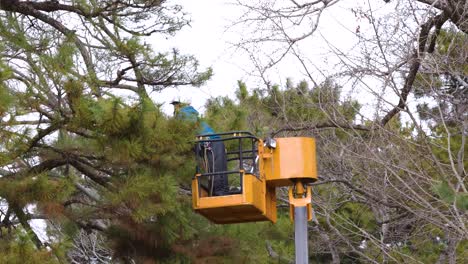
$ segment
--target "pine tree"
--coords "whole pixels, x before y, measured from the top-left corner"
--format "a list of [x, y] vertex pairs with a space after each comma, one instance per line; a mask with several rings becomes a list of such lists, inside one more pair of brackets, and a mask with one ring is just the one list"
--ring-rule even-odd
[[[42, 263], [43, 258], [53, 263], [66, 260], [66, 252], [75, 237], [82, 231], [99, 232], [113, 256], [113, 263], [119, 259], [140, 262], [174, 257], [174, 242], [189, 239], [194, 233], [191, 224], [190, 204], [186, 195], [179, 195], [180, 185], [188, 185], [192, 171], [191, 139], [197, 124], [187, 124], [167, 117], [150, 98], [150, 93], [170, 87], [186, 85], [200, 86], [211, 77], [211, 69], [199, 70], [197, 59], [176, 50], [156, 52], [146, 36], [170, 37], [189, 23], [180, 6], [158, 1], [0, 1], [0, 177], [1, 223], [2, 232], [16, 227], [18, 231], [2, 251], [1, 263]], [[38, 232], [49, 234], [49, 241], [42, 241], [29, 220], [38, 218], [46, 219], [48, 228]]]

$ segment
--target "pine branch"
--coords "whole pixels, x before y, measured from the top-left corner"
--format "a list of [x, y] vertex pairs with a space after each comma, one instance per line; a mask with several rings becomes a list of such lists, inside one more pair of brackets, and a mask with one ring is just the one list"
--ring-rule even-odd
[[[42, 12], [40, 9], [36, 9], [40, 3], [27, 1], [9, 0], [0, 0], [0, 9], [7, 11], [16, 12], [27, 16], [31, 16], [51, 26], [57, 30], [65, 36], [72, 39], [80, 52], [85, 64], [89, 75], [95, 76], [94, 64], [93, 64], [91, 56], [83, 42], [79, 39], [74, 30], [69, 29], [57, 20], [56, 20]], [[45, 4], [50, 6], [50, 3]], [[47, 2], [53, 2], [52, 0]], [[46, 2], [42, 2], [43, 5]], [[57, 3], [54, 2], [56, 6]]]
[[108, 188], [112, 188], [109, 184], [109, 182], [110, 178], [105, 176], [101, 173], [90, 166], [83, 163], [77, 160], [73, 159], [69, 160], [69, 162], [70, 166], [71, 165], [79, 171], [89, 178], [102, 186]]
[[24, 120], [20, 121], [14, 120], [12, 121], [10, 121], [0, 124], [0, 127], [14, 126], [29, 125], [36, 125], [45, 124], [49, 124], [52, 122], [49, 120]]
[[67, 164], [67, 160], [63, 159], [50, 159], [45, 161], [44, 161], [37, 165], [30, 168], [26, 169], [13, 173], [3, 169], [0, 169], [0, 173], [3, 177], [0, 178], [0, 181], [4, 180], [6, 181], [23, 177], [30, 175], [36, 175], [42, 173]]
[[51, 123], [53, 124], [51, 125], [45, 129], [38, 129], [38, 134], [34, 137], [31, 140], [28, 144], [28, 149], [24, 152], [29, 152], [32, 148], [36, 147], [36, 145], [40, 140], [59, 129], [66, 123], [64, 120], [62, 120], [60, 121]]
[[18, 218], [19, 221], [22, 226], [28, 233], [31, 237], [32, 242], [34, 243], [37, 249], [41, 249], [43, 247], [43, 243], [42, 242], [37, 235], [33, 230], [28, 222], [29, 218], [28, 217], [24, 212], [22, 208], [21, 208], [16, 205], [10, 204], [10, 206], [12, 209], [14, 213]]

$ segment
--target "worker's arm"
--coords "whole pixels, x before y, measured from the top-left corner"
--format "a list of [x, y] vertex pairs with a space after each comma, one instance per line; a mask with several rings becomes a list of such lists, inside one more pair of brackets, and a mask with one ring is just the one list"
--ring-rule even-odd
[[[177, 118], [184, 120], [195, 122], [199, 121], [199, 113], [196, 109], [191, 106], [184, 106], [186, 107], [182, 107], [176, 117]], [[202, 134], [215, 134], [215, 132], [206, 122], [202, 121], [200, 121], [200, 126], [199, 133]], [[210, 138], [219, 138], [219, 136], [213, 136]]]

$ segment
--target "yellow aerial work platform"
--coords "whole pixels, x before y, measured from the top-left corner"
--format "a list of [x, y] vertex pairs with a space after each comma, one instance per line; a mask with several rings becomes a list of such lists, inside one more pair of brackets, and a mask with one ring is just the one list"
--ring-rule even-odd
[[193, 206], [197, 212], [214, 222], [220, 224], [259, 221], [268, 221], [276, 222], [276, 202], [275, 189], [266, 186], [265, 181], [258, 178], [252, 174], [239, 172], [239, 177], [243, 177], [242, 184], [242, 193], [227, 194], [220, 196], [210, 196], [204, 188], [200, 188], [198, 177], [194, 178], [192, 184]]
[[[277, 213], [276, 208], [276, 187], [291, 186], [290, 193], [291, 210], [296, 206], [307, 206], [308, 219], [311, 220], [311, 208], [310, 201], [311, 189], [302, 185], [315, 181], [317, 177], [315, 142], [313, 138], [301, 137], [268, 139], [264, 141], [245, 131], [237, 131], [225, 133], [198, 136], [196, 144], [197, 171], [192, 181], [192, 194], [194, 210], [213, 222], [218, 224], [237, 223], [256, 221], [267, 221], [276, 222]], [[230, 188], [226, 189], [221, 193], [216, 193], [215, 189], [217, 181], [222, 178]], [[220, 171], [214, 164], [221, 155], [226, 164]], [[223, 148], [224, 154], [216, 156], [214, 150], [216, 146]]]

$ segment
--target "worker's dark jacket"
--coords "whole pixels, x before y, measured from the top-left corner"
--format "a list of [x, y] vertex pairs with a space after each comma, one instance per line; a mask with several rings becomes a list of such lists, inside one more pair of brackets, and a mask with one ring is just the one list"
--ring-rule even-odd
[[[223, 141], [214, 141], [212, 142], [208, 142], [202, 145], [197, 154], [201, 156], [206, 163], [208, 168], [206, 172], [218, 172], [227, 171], [227, 159], [225, 147]], [[226, 174], [217, 174], [213, 176], [212, 186], [208, 187], [213, 190], [213, 195], [223, 195], [229, 191], [228, 178]], [[177, 116], [178, 118], [189, 121], [195, 122], [199, 122], [199, 113], [191, 106], [186, 106], [181, 108]], [[216, 139], [220, 138], [206, 122], [202, 121], [201, 120], [199, 134], [213, 134], [209, 139]]]

